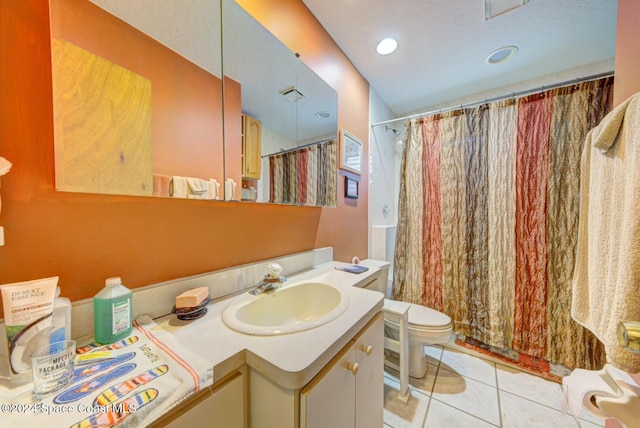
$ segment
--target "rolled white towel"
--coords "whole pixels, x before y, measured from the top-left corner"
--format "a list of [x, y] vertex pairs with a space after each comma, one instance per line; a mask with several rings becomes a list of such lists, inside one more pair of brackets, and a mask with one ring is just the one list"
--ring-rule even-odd
[[210, 180], [209, 178], [209, 188], [206, 199], [211, 199], [213, 200], [218, 199], [219, 185], [219, 184], [216, 180], [211, 178]]
[[227, 178], [225, 182], [225, 200], [236, 200], [236, 195], [235, 197], [237, 183], [232, 179], [231, 178]]
[[209, 181], [202, 179], [191, 177], [185, 177], [188, 186], [187, 191], [187, 195], [196, 195], [200, 196], [205, 197], [209, 189]]
[[185, 177], [179, 176], [171, 176], [171, 197], [186, 198], [187, 196], [187, 190], [188, 186]]

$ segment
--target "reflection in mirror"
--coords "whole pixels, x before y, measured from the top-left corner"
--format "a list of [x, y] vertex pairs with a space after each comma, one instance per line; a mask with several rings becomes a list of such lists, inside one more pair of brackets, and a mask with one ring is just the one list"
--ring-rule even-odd
[[116, 0], [50, 0], [56, 172], [56, 186], [59, 190], [95, 193], [166, 196], [217, 199], [215, 182], [223, 182], [223, 142], [220, 19], [220, 3], [212, 0], [139, 0], [135, 2]]
[[229, 109], [229, 100], [225, 99], [225, 124], [235, 120], [237, 127], [225, 128], [226, 153], [225, 169], [228, 188], [237, 185], [233, 198], [242, 200], [315, 206], [336, 206], [337, 197], [337, 93], [299, 58], [233, 0], [223, 0], [223, 58], [225, 81], [225, 98], [229, 96], [228, 88], [240, 88], [240, 103]]

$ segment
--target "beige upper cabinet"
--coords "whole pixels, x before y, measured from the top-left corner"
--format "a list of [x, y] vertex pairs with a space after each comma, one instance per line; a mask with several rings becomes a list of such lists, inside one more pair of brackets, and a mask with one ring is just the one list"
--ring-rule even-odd
[[247, 115], [242, 115], [242, 122], [243, 131], [242, 144], [242, 177], [248, 179], [260, 179], [261, 171], [261, 152], [262, 126], [260, 121]]

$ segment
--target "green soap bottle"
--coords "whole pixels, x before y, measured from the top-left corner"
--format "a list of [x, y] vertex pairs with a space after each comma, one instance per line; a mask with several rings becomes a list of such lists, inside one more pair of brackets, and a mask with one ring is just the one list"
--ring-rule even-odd
[[93, 298], [94, 306], [94, 340], [102, 344], [108, 344], [113, 343], [126, 337], [131, 333], [132, 327], [132, 292], [123, 285], [120, 277], [106, 278], [105, 287]]

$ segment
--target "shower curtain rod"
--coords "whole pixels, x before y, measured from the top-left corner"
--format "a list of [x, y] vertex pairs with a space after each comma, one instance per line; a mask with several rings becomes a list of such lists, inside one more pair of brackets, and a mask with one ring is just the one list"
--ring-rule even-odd
[[465, 103], [448, 107], [405, 116], [394, 119], [378, 122], [371, 125], [371, 128], [378, 126], [414, 118], [416, 118], [458, 109], [485, 104], [491, 102], [501, 101], [501, 100], [529, 95], [547, 90], [561, 87], [588, 81], [596, 80], [607, 77], [614, 76], [614, 71], [596, 74], [550, 85], [543, 85], [536, 88], [520, 91], [509, 94], [486, 99], [470, 103]]
[[337, 140], [337, 137], [330, 137], [332, 138], [328, 138], [311, 143], [309, 143], [299, 146], [298, 147], [286, 150], [283, 150], [269, 154], [261, 156], [261, 158], [264, 158], [276, 155], [283, 154], [301, 149], [307, 147], [318, 144], [320, 144], [334, 140]]

